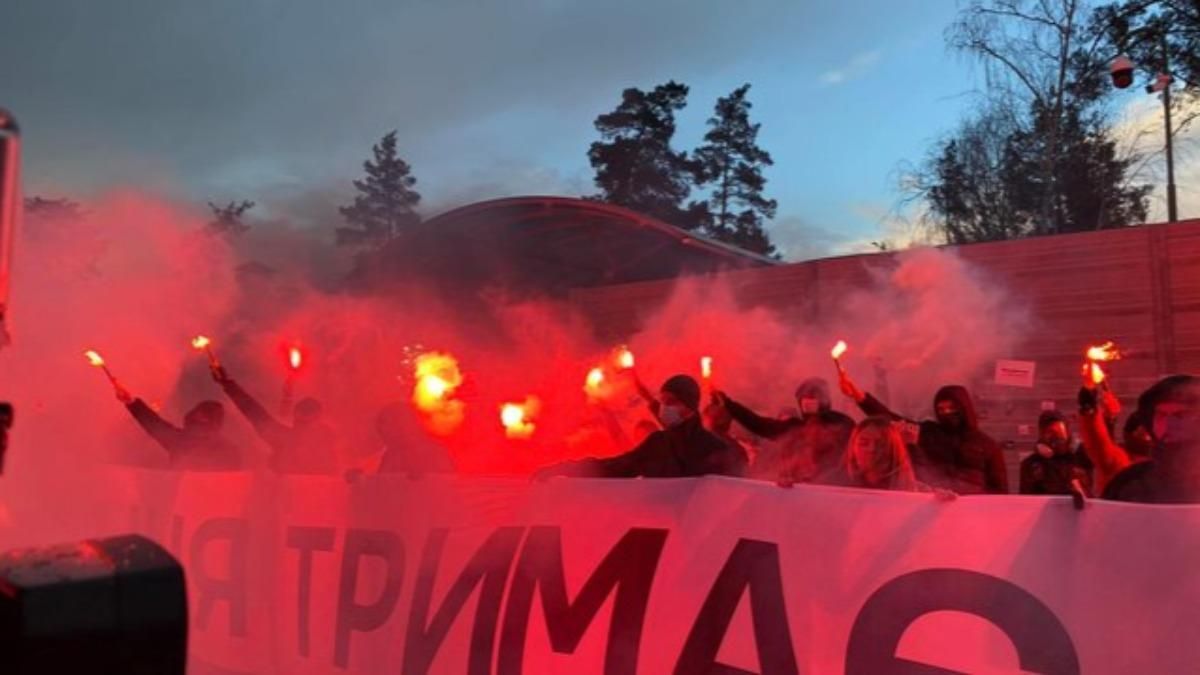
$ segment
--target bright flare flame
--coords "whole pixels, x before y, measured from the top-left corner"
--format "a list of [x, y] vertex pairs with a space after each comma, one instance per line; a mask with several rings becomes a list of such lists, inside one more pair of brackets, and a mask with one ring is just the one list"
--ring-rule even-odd
[[289, 348], [289, 365], [293, 370], [297, 370], [301, 367], [303, 360], [303, 356], [301, 350], [296, 347]]
[[1084, 375], [1088, 376], [1090, 372], [1091, 381], [1096, 385], [1102, 384], [1106, 380], [1106, 375], [1102, 368], [1095, 362], [1089, 362], [1083, 366]]
[[839, 340], [831, 351], [831, 355], [834, 360], [840, 359], [846, 352], [848, 350], [848, 346], [845, 341]]
[[85, 351], [85, 355], [91, 365], [95, 367], [101, 367], [105, 366], [104, 359], [95, 351], [89, 350]]
[[532, 420], [536, 413], [540, 403], [536, 398], [530, 397], [523, 403], [504, 403], [500, 409], [500, 420], [505, 429], [505, 436], [510, 439], [528, 439], [534, 434], [536, 427]]
[[712, 375], [712, 370], [713, 358], [710, 356], [703, 356], [700, 360], [701, 376], [706, 380], [711, 379]]
[[627, 348], [622, 347], [617, 354], [617, 363], [620, 368], [625, 369], [632, 369], [635, 365], [635, 358], [633, 353]]
[[603, 384], [606, 378], [603, 369], [599, 367], [596, 367], [589, 371], [586, 378], [586, 387], [590, 390], [596, 390]]
[[205, 349], [211, 346], [211, 339], [203, 335], [197, 335], [191, 342], [191, 344], [194, 349], [201, 350]]
[[461, 401], [452, 398], [455, 391], [463, 382], [457, 359], [450, 354], [434, 352], [430, 352], [419, 355], [415, 360], [414, 367], [415, 383], [412, 396], [413, 403], [421, 412], [425, 413], [430, 430], [437, 435], [448, 435], [456, 430], [463, 421], [465, 412], [465, 404]]
[[1090, 362], [1109, 362], [1121, 359], [1123, 355], [1111, 340], [1101, 345], [1090, 346], [1087, 351], [1087, 357]]

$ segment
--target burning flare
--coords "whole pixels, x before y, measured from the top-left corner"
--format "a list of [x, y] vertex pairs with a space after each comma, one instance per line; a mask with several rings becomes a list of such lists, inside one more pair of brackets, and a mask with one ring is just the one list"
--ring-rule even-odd
[[198, 351], [202, 351], [207, 355], [211, 367], [219, 367], [220, 363], [212, 349], [212, 343], [211, 339], [203, 335], [199, 335], [191, 340], [191, 346]]
[[616, 357], [616, 361], [619, 368], [627, 370], [635, 367], [635, 358], [633, 353], [626, 347], [621, 347], [617, 352]]
[[412, 401], [419, 411], [425, 414], [431, 431], [439, 435], [450, 435], [463, 422], [465, 406], [463, 402], [453, 398], [454, 391], [462, 384], [463, 380], [457, 359], [450, 354], [435, 352], [428, 352], [417, 356], [414, 365], [414, 377], [415, 383], [412, 395]]
[[591, 395], [596, 396], [601, 393], [601, 389], [606, 380], [606, 376], [602, 367], [595, 367], [588, 372], [585, 382], [585, 390]]
[[90, 365], [101, 369], [113, 385], [117, 386], [117, 381], [107, 366], [104, 360], [100, 354], [93, 350], [88, 350], [84, 352], [85, 356], [88, 360]]
[[1100, 362], [1110, 362], [1122, 359], [1122, 354], [1112, 341], [1108, 341], [1102, 344], [1089, 347], [1087, 351], [1087, 359], [1093, 363]]
[[703, 356], [700, 360], [700, 366], [702, 378], [709, 381], [712, 377], [712, 372], [713, 358], [710, 356]]
[[295, 346], [289, 349], [288, 359], [291, 369], [295, 371], [300, 369], [303, 362], [303, 356], [301, 350]]
[[1090, 378], [1091, 382], [1097, 386], [1104, 384], [1107, 378], [1106, 373], [1099, 364], [1116, 361], [1122, 359], [1122, 353], [1112, 340], [1102, 344], [1090, 346], [1086, 352], [1087, 361], [1083, 367], [1083, 375]]
[[847, 343], [840, 339], [831, 350], [831, 356], [833, 360], [838, 361], [845, 354], [848, 349]]
[[528, 439], [535, 433], [536, 426], [531, 419], [536, 415], [539, 404], [537, 398], [527, 397], [524, 403], [517, 403], [511, 402], [503, 404], [500, 409], [500, 420], [505, 429], [505, 436], [510, 439]]

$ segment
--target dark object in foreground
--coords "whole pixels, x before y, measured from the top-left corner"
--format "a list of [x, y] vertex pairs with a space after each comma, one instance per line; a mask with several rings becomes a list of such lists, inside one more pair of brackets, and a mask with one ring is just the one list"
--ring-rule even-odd
[[14, 419], [14, 410], [11, 404], [7, 402], [0, 402], [0, 474], [3, 473], [8, 441], [8, 434], [12, 426]]
[[183, 568], [167, 551], [151, 541], [135, 534], [42, 548], [9, 551], [0, 556], [0, 672], [10, 675], [85, 673], [89, 675], [183, 675], [187, 667], [187, 603]]

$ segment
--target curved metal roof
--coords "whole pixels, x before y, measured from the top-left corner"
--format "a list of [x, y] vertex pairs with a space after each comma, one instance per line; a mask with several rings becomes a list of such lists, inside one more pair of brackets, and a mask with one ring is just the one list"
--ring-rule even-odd
[[372, 272], [396, 279], [416, 275], [444, 282], [478, 287], [496, 285], [557, 295], [576, 288], [662, 279], [777, 264], [772, 259], [691, 233], [627, 209], [596, 201], [550, 196], [529, 196], [482, 201], [449, 211], [427, 220], [388, 245], [377, 259]]

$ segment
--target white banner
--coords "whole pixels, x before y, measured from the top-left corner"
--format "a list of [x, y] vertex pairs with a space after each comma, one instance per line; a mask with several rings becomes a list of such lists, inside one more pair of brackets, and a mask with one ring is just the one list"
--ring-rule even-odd
[[1193, 673], [1200, 660], [1200, 574], [1200, 508], [1091, 503], [1081, 513], [1065, 498], [965, 497], [949, 503], [924, 495], [771, 484], [720, 478], [677, 480], [552, 480], [537, 484], [515, 479], [369, 477], [354, 486], [336, 479], [118, 471], [111, 478], [131, 499], [108, 519], [114, 531], [138, 530], [164, 543], [186, 563], [190, 588], [193, 673], [316, 674], [437, 673], [562, 674], [825, 673]]

